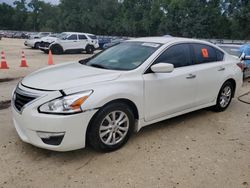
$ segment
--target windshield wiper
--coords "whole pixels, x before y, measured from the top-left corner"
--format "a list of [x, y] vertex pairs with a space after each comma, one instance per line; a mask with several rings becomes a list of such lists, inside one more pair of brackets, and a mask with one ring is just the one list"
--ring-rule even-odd
[[96, 64], [92, 63], [94, 64], [89, 64], [89, 66], [96, 67], [97, 68], [108, 69], [108, 68], [104, 66], [99, 64]]

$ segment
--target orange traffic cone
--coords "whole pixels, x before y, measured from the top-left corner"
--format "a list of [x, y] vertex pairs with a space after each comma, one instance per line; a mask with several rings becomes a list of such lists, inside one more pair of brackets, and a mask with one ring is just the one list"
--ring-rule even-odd
[[53, 65], [54, 63], [53, 64], [53, 59], [51, 50], [49, 50], [48, 61], [48, 65]]
[[5, 54], [3, 50], [1, 53], [1, 60], [0, 69], [9, 69], [9, 68], [6, 61], [5, 56]]
[[24, 52], [22, 50], [22, 55], [20, 67], [28, 67], [25, 57]]

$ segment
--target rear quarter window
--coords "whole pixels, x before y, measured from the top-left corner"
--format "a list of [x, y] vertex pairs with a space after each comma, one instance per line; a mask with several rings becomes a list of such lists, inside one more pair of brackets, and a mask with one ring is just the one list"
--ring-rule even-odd
[[98, 38], [94, 35], [87, 35], [92, 39], [96, 39]]
[[217, 61], [223, 61], [224, 57], [224, 53], [217, 49], [215, 49], [217, 54]]
[[194, 52], [194, 62], [195, 64], [199, 64], [213, 62], [222, 61], [224, 57], [224, 54], [222, 52], [215, 48], [211, 46], [203, 44], [192, 44]]

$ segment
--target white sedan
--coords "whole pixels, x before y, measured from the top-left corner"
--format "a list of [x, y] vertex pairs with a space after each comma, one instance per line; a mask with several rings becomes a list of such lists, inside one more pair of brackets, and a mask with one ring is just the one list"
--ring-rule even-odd
[[140, 38], [127, 41], [112, 47], [90, 58], [77, 62], [67, 63], [37, 71], [26, 77], [19, 83], [13, 93], [12, 105], [14, 125], [20, 137], [23, 141], [45, 149], [60, 151], [66, 151], [84, 148], [87, 143], [98, 150], [105, 151], [116, 150], [125, 144], [134, 131], [138, 131], [144, 126], [196, 110], [212, 106], [215, 111], [223, 111], [228, 107], [237, 90], [242, 86], [242, 65], [239, 59], [233, 57], [213, 44], [198, 40], [169, 37], [152, 37], [148, 38]]

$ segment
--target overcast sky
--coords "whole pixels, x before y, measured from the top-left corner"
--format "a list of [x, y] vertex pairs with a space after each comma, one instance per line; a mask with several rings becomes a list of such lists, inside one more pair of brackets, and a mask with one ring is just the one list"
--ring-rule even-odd
[[[8, 4], [12, 5], [15, 0], [0, 0], [0, 3], [3, 3], [4, 2]], [[58, 4], [59, 0], [44, 0], [42, 1], [49, 2], [52, 4]], [[27, 0], [27, 1], [28, 1], [29, 0]]]

